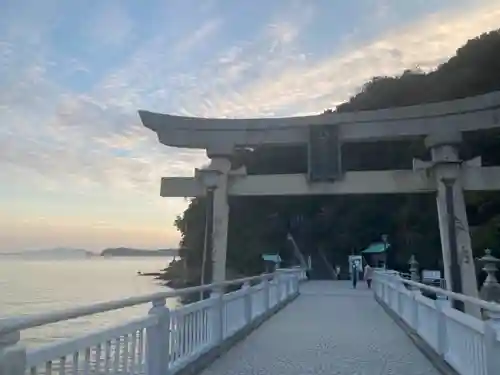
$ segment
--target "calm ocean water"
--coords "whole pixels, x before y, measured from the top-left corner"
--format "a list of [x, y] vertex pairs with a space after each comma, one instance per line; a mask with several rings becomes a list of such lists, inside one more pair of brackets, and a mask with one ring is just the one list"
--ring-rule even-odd
[[[69, 308], [95, 303], [168, 290], [167, 288], [153, 278], [137, 276], [137, 271], [155, 272], [165, 267], [172, 260], [166, 257], [144, 258], [104, 258], [41, 260], [12, 259], [0, 257], [0, 317], [11, 316], [20, 316]], [[150, 306], [144, 305], [73, 320], [34, 329], [22, 331], [22, 341], [31, 347], [52, 342], [125, 322], [129, 319], [145, 315]], [[173, 299], [168, 305], [175, 307], [178, 303]]]

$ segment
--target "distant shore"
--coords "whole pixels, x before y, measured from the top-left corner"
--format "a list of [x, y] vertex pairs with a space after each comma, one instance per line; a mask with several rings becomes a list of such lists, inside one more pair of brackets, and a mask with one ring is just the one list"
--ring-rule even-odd
[[69, 258], [73, 259], [78, 258], [105, 257], [176, 257], [179, 253], [178, 249], [158, 249], [152, 250], [128, 248], [124, 247], [112, 248], [105, 249], [100, 252], [92, 252], [87, 250], [74, 248], [64, 248], [60, 247], [58, 248], [18, 251], [0, 252], [0, 257], [19, 258]]

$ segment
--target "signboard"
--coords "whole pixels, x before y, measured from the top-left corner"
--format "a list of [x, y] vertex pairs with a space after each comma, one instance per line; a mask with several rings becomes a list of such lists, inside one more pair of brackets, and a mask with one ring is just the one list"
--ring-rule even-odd
[[282, 260], [279, 254], [264, 254], [263, 253], [262, 258], [266, 263], [266, 272], [274, 272], [279, 267]]
[[350, 255], [349, 258], [349, 272], [352, 273], [353, 262], [356, 266], [358, 271], [361, 272], [363, 271], [362, 255]]
[[279, 255], [277, 254], [263, 254], [262, 257], [263, 260], [266, 261], [277, 263], [280, 263], [281, 261], [281, 259]]
[[308, 177], [310, 182], [331, 182], [339, 178], [342, 172], [341, 163], [341, 146], [339, 137], [338, 125], [314, 125], [309, 127], [308, 154]]
[[438, 270], [422, 270], [422, 278], [424, 281], [429, 280], [437, 280], [441, 279], [441, 272]]

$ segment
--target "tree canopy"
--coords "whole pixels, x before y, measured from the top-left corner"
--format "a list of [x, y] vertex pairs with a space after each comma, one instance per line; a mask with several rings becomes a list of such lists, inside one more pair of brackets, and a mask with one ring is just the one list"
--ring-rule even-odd
[[[356, 253], [375, 241], [379, 241], [382, 234], [388, 234], [392, 250], [389, 265], [395, 268], [404, 268], [411, 254], [415, 254], [423, 267], [440, 267], [441, 251], [435, 198], [434, 194], [407, 194], [399, 195], [273, 197], [230, 197], [230, 213], [227, 264], [230, 274], [237, 276], [263, 272], [262, 253], [279, 251], [282, 258], [289, 259], [293, 256], [285, 235], [291, 231], [304, 253], [313, 253], [320, 247], [333, 263], [340, 264], [346, 262], [347, 254]], [[455, 55], [432, 71], [407, 70], [395, 77], [375, 77], [364, 85], [361, 91], [333, 110], [343, 112], [380, 109], [457, 99], [500, 90], [500, 31], [493, 31], [468, 41]], [[385, 142], [343, 145], [344, 170], [357, 170], [410, 169], [412, 157], [426, 157], [426, 151], [422, 142]], [[305, 147], [261, 147], [254, 150], [242, 150], [235, 155], [233, 162], [234, 167], [245, 164], [249, 174], [290, 173], [306, 173], [307, 163]], [[500, 248], [500, 199], [498, 194], [486, 193], [466, 194], [475, 255], [482, 255], [485, 247]], [[191, 283], [195, 283], [201, 263], [204, 238], [205, 203], [203, 198], [193, 198], [184, 213], [174, 222], [182, 234], [181, 246], [183, 250], [180, 256], [186, 259], [190, 273]], [[500, 164], [500, 132], [494, 131], [468, 135], [462, 157], [481, 155], [486, 165]]]

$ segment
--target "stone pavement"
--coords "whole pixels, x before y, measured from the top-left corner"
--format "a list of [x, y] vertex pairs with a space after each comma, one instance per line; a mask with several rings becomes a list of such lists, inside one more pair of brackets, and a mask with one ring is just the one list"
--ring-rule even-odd
[[351, 289], [350, 283], [343, 281], [309, 281], [301, 285], [301, 296], [270, 319], [245, 339], [232, 348], [203, 371], [201, 375], [372, 375], [438, 375], [439, 373], [399, 327], [374, 299], [372, 294], [361, 282], [356, 290]]

